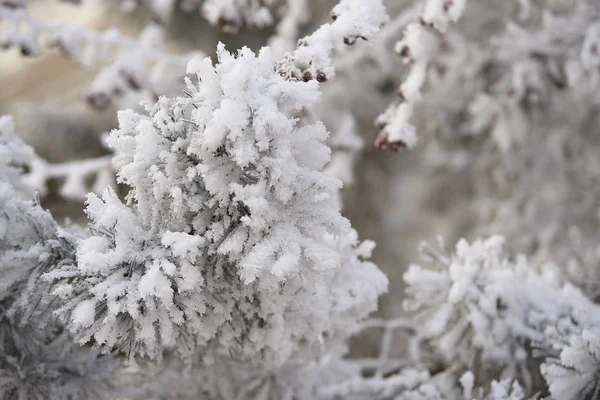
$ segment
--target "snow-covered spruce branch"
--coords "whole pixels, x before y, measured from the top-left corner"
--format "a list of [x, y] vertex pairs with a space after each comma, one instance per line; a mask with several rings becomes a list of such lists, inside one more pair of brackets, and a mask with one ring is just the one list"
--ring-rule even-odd
[[30, 15], [25, 8], [12, 8], [3, 3], [0, 6], [0, 21], [4, 22], [0, 35], [0, 46], [5, 48], [18, 47], [24, 55], [33, 56], [41, 54], [44, 46], [60, 48], [65, 55], [74, 59], [86, 68], [105, 65], [92, 83], [85, 96], [91, 105], [100, 109], [106, 108], [114, 100], [131, 91], [144, 91], [149, 98], [156, 98], [162, 94], [169, 94], [182, 87], [183, 73], [177, 74], [172, 71], [183, 71], [188, 60], [199, 53], [175, 55], [164, 52], [162, 48], [164, 32], [158, 25], [149, 24], [137, 40], [122, 35], [115, 29], [99, 32], [87, 30], [79, 26], [70, 25], [60, 22], [38, 19]]
[[569, 335], [563, 332], [551, 332], [559, 335], [562, 340], [557, 342], [554, 346], [556, 354], [548, 359], [541, 367], [542, 372], [549, 385], [550, 392], [555, 399], [562, 400], [593, 399], [600, 397], [600, 351], [599, 347], [600, 339], [600, 327], [598, 325], [591, 327], [586, 327], [575, 335]]
[[[10, 314], [14, 314], [13, 306], [15, 302], [22, 306], [37, 304], [41, 299], [31, 300], [37, 279], [55, 263], [63, 259], [68, 263], [75, 259], [68, 254], [74, 254], [74, 247], [70, 241], [58, 238], [57, 225], [50, 215], [29, 199], [30, 189], [22, 180], [23, 169], [35, 156], [33, 150], [19, 139], [14, 133], [14, 125], [11, 117], [1, 116], [0, 121], [0, 179], [1, 191], [0, 235], [1, 267], [3, 268], [0, 297], [3, 302], [2, 310]], [[25, 314], [32, 314], [31, 310], [26, 310]]]
[[59, 227], [48, 212], [28, 198], [27, 186], [20, 181], [22, 169], [34, 156], [34, 152], [14, 135], [12, 120], [7, 117], [0, 117], [0, 274], [2, 278], [0, 282], [0, 398], [36, 399], [99, 398], [110, 391], [110, 381], [114, 379], [117, 365], [110, 356], [101, 357], [76, 346], [52, 313], [57, 305], [56, 299], [50, 295], [48, 286], [40, 277], [52, 269], [75, 264], [75, 239]]
[[444, 34], [452, 22], [456, 22], [465, 10], [467, 0], [425, 0], [424, 8], [419, 21], [406, 26], [403, 39], [397, 43], [395, 49], [405, 62], [411, 64], [407, 77], [398, 90], [396, 102], [388, 107], [376, 120], [376, 125], [380, 131], [374, 145], [381, 150], [392, 150], [396, 151], [403, 148], [413, 148], [417, 142], [416, 129], [410, 120], [412, 116], [415, 104], [420, 100], [422, 88], [426, 79], [430, 61], [441, 41], [439, 36]]
[[72, 237], [61, 230], [54, 221], [51, 215], [3, 181], [0, 185], [0, 268], [2, 279], [0, 283], [0, 398], [6, 399], [17, 398], [41, 400], [45, 399], [58, 400], [69, 398], [84, 398], [88, 399], [103, 398], [112, 391], [112, 383], [117, 375], [118, 363], [110, 356], [102, 356], [93, 351], [80, 348], [65, 331], [62, 323], [51, 313], [59, 305], [55, 297], [48, 295], [48, 287], [41, 278], [44, 273], [75, 262], [75, 243]]
[[101, 198], [89, 196], [87, 212], [91, 219], [92, 235], [78, 244], [78, 265], [54, 271], [47, 277], [57, 280], [55, 293], [62, 295], [71, 330], [82, 343], [90, 340], [107, 351], [117, 348], [132, 356], [160, 357], [164, 348], [173, 348], [184, 356], [198, 347], [206, 352], [205, 361], [225, 350], [236, 359], [282, 364], [288, 360], [321, 352], [320, 347], [344, 338], [362, 318], [375, 309], [378, 296], [386, 289], [387, 281], [375, 265], [365, 261], [373, 245], [367, 242], [360, 245], [346, 218], [341, 217], [335, 196], [341, 182], [320, 172], [329, 159], [329, 149], [322, 143], [328, 135], [320, 122], [299, 126], [291, 115], [319, 98], [317, 83], [289, 82], [274, 71], [276, 60], [267, 47], [257, 56], [248, 49], [241, 49], [236, 57], [219, 45], [216, 67], [210, 59], [190, 61], [187, 71], [198, 75], [198, 86], [189, 81], [185, 97], [160, 99], [157, 105], [148, 108], [149, 117], [127, 111], [119, 113], [120, 129], [113, 132], [108, 142], [115, 149], [120, 181], [131, 186], [128, 205], [122, 203], [110, 189]]

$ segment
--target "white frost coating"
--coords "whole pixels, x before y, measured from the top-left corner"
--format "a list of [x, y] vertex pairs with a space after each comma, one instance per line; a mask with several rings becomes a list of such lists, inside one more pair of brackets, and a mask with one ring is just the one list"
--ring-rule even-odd
[[71, 314], [71, 330], [81, 342], [92, 338], [107, 351], [115, 347], [134, 355], [160, 357], [164, 347], [174, 347], [183, 355], [199, 346], [208, 352], [226, 350], [236, 359], [264, 360], [275, 364], [321, 351], [322, 346], [344, 337], [355, 328], [358, 321], [376, 308], [377, 297], [386, 290], [387, 280], [374, 264], [364, 261], [373, 245], [360, 245], [348, 221], [341, 216], [335, 195], [342, 183], [320, 171], [329, 162], [330, 150], [324, 143], [328, 135], [322, 122], [300, 126], [292, 115], [320, 98], [316, 82], [289, 82], [275, 72], [275, 58], [266, 47], [258, 56], [245, 47], [233, 56], [220, 43], [215, 67], [209, 59], [191, 62], [188, 69], [197, 73], [200, 82], [197, 86], [188, 81], [186, 96], [172, 99], [164, 97], [143, 116], [130, 111], [119, 112], [120, 129], [113, 131], [108, 141], [116, 152], [115, 163], [120, 167], [119, 180], [131, 187], [127, 206], [109, 189], [99, 198], [90, 194], [86, 211], [91, 220], [92, 235], [79, 243], [77, 268], [66, 268], [55, 277], [70, 277], [61, 285], [65, 313], [84, 301], [93, 302], [96, 313], [92, 325], [84, 327], [77, 315]]
[[418, 141], [414, 125], [410, 124], [409, 120], [413, 112], [413, 106], [409, 103], [403, 103], [396, 107], [390, 106], [383, 115], [390, 120], [388, 132], [386, 137], [389, 143], [400, 143], [400, 147], [406, 147], [410, 149], [414, 148]]
[[285, 59], [278, 64], [279, 73], [288, 79], [309, 81], [315, 79], [321, 82], [332, 78], [335, 73], [331, 57], [334, 46], [338, 43], [343, 42], [350, 45], [356, 42], [359, 38], [365, 40], [371, 40], [378, 34], [382, 26], [389, 20], [382, 0], [341, 0], [333, 9], [331, 14], [334, 21], [323, 25], [312, 34], [299, 40], [297, 49], [292, 53], [287, 53]]
[[[56, 400], [70, 398], [90, 398], [101, 390], [105, 391], [104, 382], [115, 378], [115, 367], [110, 356], [102, 360], [95, 359], [95, 354], [79, 348], [62, 331], [63, 322], [55, 319], [52, 312], [53, 302], [47, 294], [47, 285], [40, 279], [41, 275], [59, 265], [73, 264], [74, 246], [71, 237], [60, 229], [50, 214], [30, 199], [26, 185], [21, 180], [22, 170], [35, 156], [31, 148], [14, 135], [12, 118], [0, 115], [0, 397], [7, 398]], [[86, 323], [91, 315], [82, 308], [78, 309], [78, 321]]]
[[72, 320], [74, 326], [85, 328], [89, 327], [93, 323], [94, 319], [95, 305], [93, 301], [89, 300], [82, 302], [73, 309]]
[[474, 387], [474, 376], [472, 372], [471, 371], [467, 371], [467, 372], [463, 374], [459, 380], [460, 383], [463, 389], [463, 393], [466, 400], [472, 398], [472, 395]]
[[190, 261], [196, 258], [204, 241], [202, 237], [192, 235], [182, 232], [174, 232], [166, 231], [163, 236], [161, 243], [166, 247], [170, 247], [175, 255], [179, 257], [186, 257], [190, 259]]
[[467, 0], [425, 0], [425, 6], [422, 17], [426, 23], [431, 24], [440, 32], [444, 33], [448, 28], [450, 22], [457, 22], [462, 15], [466, 7]]

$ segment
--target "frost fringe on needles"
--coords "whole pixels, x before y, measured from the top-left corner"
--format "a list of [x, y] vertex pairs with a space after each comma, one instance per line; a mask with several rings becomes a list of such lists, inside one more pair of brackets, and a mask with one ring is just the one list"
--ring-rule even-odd
[[118, 366], [110, 356], [101, 357], [76, 345], [64, 330], [64, 325], [52, 315], [52, 310], [56, 308], [56, 299], [48, 295], [49, 287], [39, 278], [46, 272], [75, 262], [75, 241], [73, 236], [59, 227], [50, 214], [29, 198], [31, 194], [22, 178], [22, 167], [34, 157], [33, 150], [14, 135], [12, 118], [0, 117], [0, 378], [0, 399], [46, 399], [93, 398], [99, 393], [110, 393], [112, 388], [110, 382], [115, 376]]

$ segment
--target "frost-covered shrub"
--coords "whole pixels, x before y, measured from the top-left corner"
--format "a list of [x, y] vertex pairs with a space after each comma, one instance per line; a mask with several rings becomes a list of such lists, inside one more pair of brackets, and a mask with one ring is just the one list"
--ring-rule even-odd
[[119, 349], [133, 355], [159, 357], [165, 347], [175, 347], [182, 355], [198, 346], [208, 352], [226, 350], [236, 359], [268, 360], [278, 363], [319, 350], [321, 343], [329, 343], [353, 330], [357, 321], [375, 309], [378, 296], [386, 289], [387, 280], [374, 264], [361, 260], [369, 256], [372, 245], [367, 242], [360, 245], [347, 220], [340, 215], [336, 195], [340, 182], [319, 171], [329, 160], [329, 150], [323, 143], [328, 134], [320, 122], [299, 126], [290, 114], [319, 99], [316, 82], [288, 82], [274, 72], [275, 61], [267, 48], [258, 55], [244, 48], [235, 57], [220, 46], [216, 66], [208, 59], [191, 61], [187, 70], [200, 78], [197, 86], [188, 81], [187, 97], [163, 98], [143, 116], [127, 111], [119, 113], [120, 128], [112, 133], [109, 142], [116, 152], [120, 181], [132, 187], [126, 205], [112, 191], [106, 191], [102, 198], [89, 196], [87, 212], [91, 220], [91, 235], [78, 244], [78, 264], [52, 273], [51, 277], [61, 280], [54, 291], [64, 299], [63, 311], [69, 311], [70, 329], [82, 343], [91, 340], [106, 350]]

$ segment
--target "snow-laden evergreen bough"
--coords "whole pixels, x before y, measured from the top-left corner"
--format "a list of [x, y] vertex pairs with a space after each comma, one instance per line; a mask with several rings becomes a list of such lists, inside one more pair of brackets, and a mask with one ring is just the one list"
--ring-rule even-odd
[[148, 107], [148, 117], [126, 110], [119, 114], [120, 129], [113, 131], [108, 142], [116, 153], [120, 181], [131, 187], [127, 203], [122, 203], [114, 192], [108, 189], [101, 198], [89, 195], [86, 211], [91, 220], [91, 236], [78, 243], [78, 262], [51, 273], [48, 277], [58, 280], [54, 292], [64, 300], [62, 311], [69, 314], [69, 328], [81, 342], [91, 341], [105, 350], [119, 349], [129, 354], [159, 358], [164, 348], [174, 348], [183, 356], [200, 347], [207, 360], [224, 350], [235, 359], [261, 361], [278, 364], [294, 358], [310, 356], [355, 329], [357, 322], [376, 308], [377, 297], [387, 289], [387, 278], [367, 259], [373, 246], [370, 242], [360, 244], [348, 221], [341, 216], [335, 194], [342, 183], [320, 171], [330, 158], [326, 129], [320, 122], [299, 126], [293, 113], [319, 100], [318, 82], [289, 82], [275, 72], [276, 61], [267, 47], [257, 55], [245, 47], [235, 57], [219, 45], [217, 65], [209, 59], [191, 61], [187, 70], [198, 77], [197, 85], [188, 80], [186, 96], [160, 99], [157, 105]]
[[75, 251], [74, 239], [57, 225], [51, 215], [30, 198], [31, 194], [22, 179], [22, 168], [34, 158], [33, 150], [14, 135], [12, 118], [0, 117], [0, 377], [0, 399], [40, 399], [93, 398], [109, 393], [109, 380], [114, 377], [115, 365], [110, 357], [97, 358], [97, 354], [80, 348], [73, 343], [60, 322], [51, 314], [57, 305], [56, 299], [48, 294], [48, 286], [42, 283], [41, 276], [53, 268], [74, 263]]

